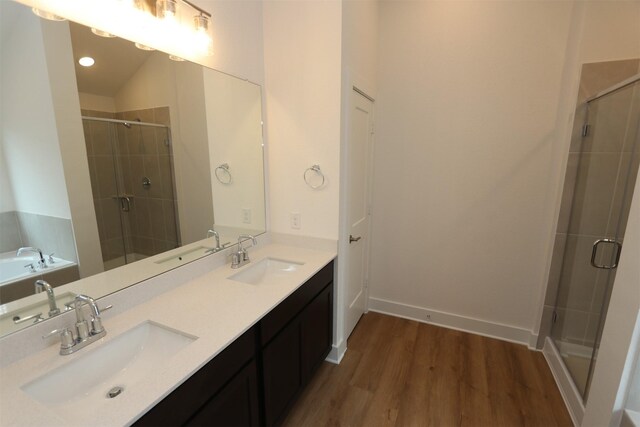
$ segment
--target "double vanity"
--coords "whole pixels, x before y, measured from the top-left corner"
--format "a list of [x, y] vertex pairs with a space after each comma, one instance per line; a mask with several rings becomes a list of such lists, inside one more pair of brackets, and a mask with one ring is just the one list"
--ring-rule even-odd
[[321, 250], [279, 243], [268, 243], [250, 250], [251, 262], [234, 269], [226, 260], [233, 250], [209, 256], [99, 300], [100, 308], [113, 303], [113, 309], [100, 315], [107, 335], [69, 355], [60, 355], [60, 337], [46, 338], [47, 347], [32, 345], [33, 352], [25, 355], [10, 354], [9, 346], [21, 340], [40, 340], [47, 328], [63, 329], [74, 323], [73, 313], [2, 339], [0, 425], [273, 425], [282, 421], [288, 410], [332, 348], [333, 326], [333, 260], [336, 254], [330, 243]]

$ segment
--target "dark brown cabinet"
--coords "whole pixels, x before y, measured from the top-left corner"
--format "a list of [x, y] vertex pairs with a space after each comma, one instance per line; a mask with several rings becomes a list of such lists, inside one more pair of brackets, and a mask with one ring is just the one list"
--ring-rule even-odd
[[255, 361], [252, 361], [231, 379], [232, 380], [193, 417], [185, 425], [199, 427], [212, 426], [227, 427], [256, 426], [260, 425], [259, 414], [258, 389], [258, 378]]
[[235, 341], [136, 422], [136, 426], [241, 426], [274, 425], [282, 422], [288, 411], [331, 349], [333, 332], [333, 263], [332, 261], [269, 313], [264, 318]]

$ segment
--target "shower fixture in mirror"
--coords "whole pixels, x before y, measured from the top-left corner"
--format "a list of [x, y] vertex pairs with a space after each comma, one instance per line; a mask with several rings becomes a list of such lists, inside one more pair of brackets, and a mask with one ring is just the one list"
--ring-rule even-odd
[[[165, 52], [139, 50], [128, 40], [95, 36], [90, 29], [72, 22], [53, 22], [40, 19], [25, 6], [12, 2], [0, 2], [1, 36], [1, 99], [2, 104], [0, 157], [0, 336], [49, 318], [46, 294], [35, 294], [35, 280], [46, 280], [52, 287], [61, 309], [77, 293], [103, 296], [203, 256], [216, 246], [214, 237], [207, 237], [209, 229], [217, 232], [221, 245], [235, 243], [240, 234], [262, 234], [266, 228], [263, 167], [261, 88], [255, 84], [185, 61], [173, 62]], [[217, 180], [216, 169], [223, 163], [234, 180]], [[91, 67], [79, 65], [78, 60], [87, 57], [94, 59]]]

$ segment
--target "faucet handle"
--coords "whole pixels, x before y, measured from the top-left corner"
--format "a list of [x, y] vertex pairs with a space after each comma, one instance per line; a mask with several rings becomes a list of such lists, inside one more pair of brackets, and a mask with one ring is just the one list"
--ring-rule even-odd
[[53, 257], [54, 254], [55, 256], [55, 253], [51, 253], [48, 255], [48, 259], [47, 261], [51, 264], [55, 263], [56, 262]]
[[24, 267], [29, 269], [30, 274], [31, 273], [35, 273], [36, 271], [36, 270], [33, 263], [31, 263], [24, 266]]
[[42, 339], [46, 339], [56, 334], [60, 334], [61, 342], [61, 349], [69, 349], [75, 345], [75, 341], [72, 330], [66, 327], [64, 328], [56, 329], [43, 336], [42, 335]]

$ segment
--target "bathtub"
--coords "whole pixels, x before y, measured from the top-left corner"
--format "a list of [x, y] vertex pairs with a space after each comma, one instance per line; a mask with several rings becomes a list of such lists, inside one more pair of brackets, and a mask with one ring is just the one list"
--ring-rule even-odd
[[[0, 304], [4, 304], [25, 297], [34, 293], [34, 282], [40, 279], [45, 280], [55, 287], [79, 279], [78, 267], [76, 263], [53, 256], [53, 263], [49, 263], [49, 256], [44, 256], [47, 263], [47, 268], [38, 268], [39, 257], [35, 254], [25, 254], [20, 256], [16, 256], [14, 251], [0, 254]], [[30, 270], [29, 265], [31, 264], [35, 267], [35, 272]]]
[[[44, 256], [47, 261], [47, 268], [40, 269], [38, 267], [39, 256], [35, 254], [16, 256], [14, 252], [0, 254], [0, 286], [16, 281], [34, 277], [34, 282], [40, 276], [54, 270], [67, 267], [75, 263], [53, 256], [54, 263], [48, 263], [48, 256]], [[36, 270], [35, 272], [30, 272], [27, 266], [32, 263]]]

